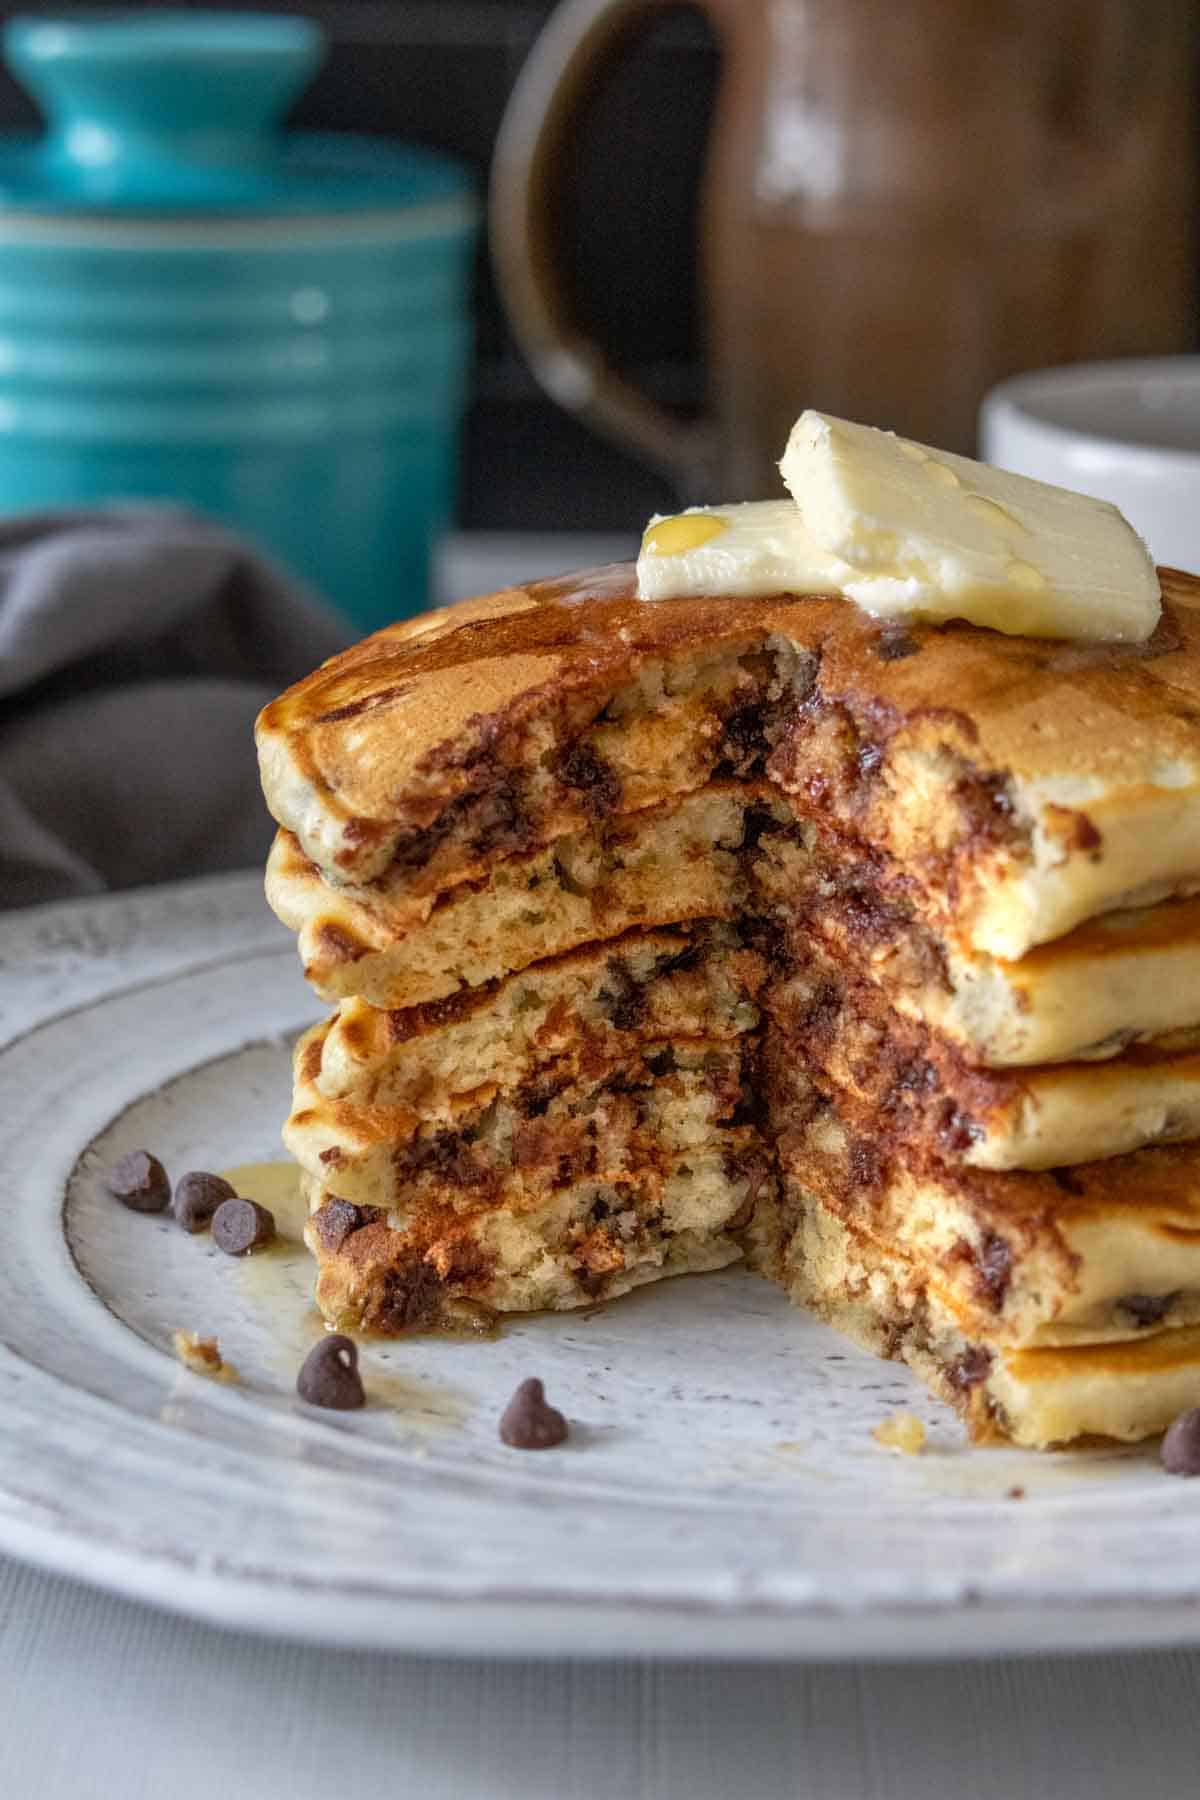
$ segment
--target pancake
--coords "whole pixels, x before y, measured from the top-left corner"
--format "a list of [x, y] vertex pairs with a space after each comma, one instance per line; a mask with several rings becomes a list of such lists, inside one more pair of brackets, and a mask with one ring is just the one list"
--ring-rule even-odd
[[618, 566], [572, 582], [544, 582], [390, 627], [335, 658], [263, 711], [256, 729], [264, 791], [274, 815], [330, 880], [362, 883], [398, 864], [412, 896], [434, 895], [479, 874], [493, 855], [529, 850], [615, 812], [637, 811], [702, 786], [719, 763], [747, 760], [738, 729], [743, 707], [760, 705], [797, 659], [782, 642], [774, 658], [762, 649], [771, 626], [765, 609], [750, 603], [716, 615], [700, 630], [700, 609], [684, 605], [660, 620], [633, 598], [631, 570]]
[[323, 999], [359, 996], [378, 1008], [411, 1008], [484, 984], [594, 941], [614, 938], [634, 929], [712, 917], [730, 917], [746, 894], [746, 860], [757, 848], [746, 830], [747, 814], [760, 815], [767, 804], [789, 819], [785, 801], [761, 802], [752, 787], [727, 782], [711, 786], [675, 803], [598, 823], [536, 852], [496, 859], [485, 875], [445, 894], [438, 904], [411, 901], [402, 877], [388, 876], [366, 886], [331, 888], [289, 833], [278, 835], [268, 863], [267, 897], [280, 918], [297, 933], [306, 977]]
[[925, 916], [958, 947], [1012, 961], [1093, 916], [1195, 889], [1200, 871], [1200, 581], [1162, 570], [1163, 619], [1148, 644], [1082, 646], [1008, 637], [967, 626], [887, 628], [837, 596], [639, 602], [630, 567], [526, 587], [382, 632], [336, 658], [262, 711], [257, 730], [264, 787], [272, 811], [329, 883], [391, 880], [394, 892], [429, 901], [482, 873], [495, 855], [526, 854], [587, 822], [659, 804], [723, 772], [768, 779], [790, 795], [797, 809], [887, 853], [919, 891]]
[[336, 1325], [395, 1333], [447, 1324], [462, 1306], [501, 1312], [579, 1306], [675, 1273], [721, 1266], [741, 1255], [880, 1354], [901, 1357], [963, 1412], [973, 1433], [1042, 1446], [1094, 1433], [1136, 1439], [1200, 1397], [1200, 580], [1163, 571], [1164, 617], [1148, 644], [1077, 646], [950, 626], [887, 628], [835, 595], [639, 602], [629, 569], [609, 569], [472, 601], [375, 634], [266, 707], [257, 727], [264, 788], [281, 828], [268, 865], [267, 898], [298, 936], [307, 978], [338, 1010], [299, 1043], [287, 1143], [304, 1170], [321, 1310]]
[[1200, 1146], [1160, 1147], [1064, 1170], [995, 1172], [948, 1165], [939, 1168], [914, 1166], [902, 1149], [861, 1133], [852, 1105], [830, 1091], [821, 1092], [773, 1043], [769, 1052], [772, 1117], [784, 1186], [917, 1268], [923, 1282], [972, 1334], [1013, 1347], [1059, 1346], [1102, 1337], [1139, 1335], [1145, 1328], [1200, 1319]]
[[406, 1217], [351, 1203], [307, 1172], [303, 1177], [311, 1214], [304, 1236], [318, 1263], [316, 1301], [331, 1325], [392, 1335], [450, 1326], [463, 1302], [501, 1313], [568, 1309], [608, 1299], [655, 1280], [723, 1267], [742, 1255], [740, 1236], [766, 1176], [760, 1158], [740, 1152], [736, 1130], [670, 1154], [664, 1147], [655, 1159], [616, 1179], [588, 1175], [555, 1187], [514, 1173], [495, 1204], [425, 1206]]
[[688, 1038], [640, 1043], [603, 1069], [582, 1074], [568, 1057], [537, 1069], [498, 1092], [464, 1097], [434, 1120], [405, 1107], [327, 1098], [304, 1077], [311, 1040], [298, 1046], [294, 1107], [284, 1127], [284, 1142], [301, 1166], [350, 1203], [387, 1210], [392, 1222], [406, 1226], [432, 1210], [522, 1209], [530, 1196], [585, 1182], [621, 1187], [634, 1177], [647, 1188], [660, 1179], [663, 1168], [697, 1157], [725, 1157], [731, 1164], [761, 1150], [749, 1130], [736, 1121], [744, 1110], [742, 1054], [737, 1042]]
[[814, 1312], [874, 1354], [901, 1360], [962, 1415], [975, 1442], [1008, 1441], [1036, 1450], [1098, 1437], [1133, 1443], [1164, 1430], [1200, 1394], [1200, 1323], [1152, 1327], [1136, 1335], [1056, 1347], [1015, 1348], [989, 1339], [947, 1306], [912, 1263], [868, 1233], [859, 1231], [806, 1194], [800, 1182], [788, 1181], [780, 1209], [768, 1198], [758, 1211], [756, 1258], [760, 1267], [781, 1282], [795, 1303]]
[[453, 891], [437, 905], [414, 901], [389, 878], [359, 887], [330, 888], [288, 832], [278, 835], [268, 864], [267, 897], [282, 920], [296, 932], [307, 978], [326, 1000], [358, 999], [383, 1010], [398, 1010], [438, 1001], [636, 927], [669, 926], [705, 916], [769, 920], [789, 934], [797, 957], [816, 932], [852, 965], [882, 986], [894, 1010], [933, 1027], [971, 1061], [994, 1067], [1111, 1056], [1137, 1042], [1185, 1030], [1200, 1021], [1200, 899], [1108, 914], [1014, 963], [956, 949], [934, 931], [879, 857], [795, 818], [788, 804], [761, 785], [722, 782], [664, 807], [594, 825], [539, 852], [495, 860], [486, 878]]
[[790, 1063], [810, 1071], [818, 1087], [827, 1080], [852, 1101], [863, 1131], [927, 1163], [958, 1162], [981, 1169], [1047, 1169], [1123, 1155], [1149, 1145], [1200, 1138], [1200, 1029], [1180, 1034], [1177, 1046], [1138, 1045], [1109, 1060], [997, 1070], [971, 1064], [947, 1038], [892, 1010], [881, 987], [857, 977], [813, 937], [799, 953], [794, 973], [773, 985], [768, 1004]]
[[1200, 1021], [1200, 901], [1191, 898], [1109, 913], [1013, 962], [964, 950], [937, 933], [885, 859], [826, 831], [810, 831], [799, 841], [794, 832], [774, 831], [753, 871], [759, 907], [783, 928], [789, 949], [799, 963], [817, 938], [855, 974], [880, 986], [893, 1010], [940, 1033], [970, 1062], [999, 1067], [1112, 1057], [1132, 1044], [1186, 1031]]
[[689, 930], [632, 932], [608, 944], [593, 944], [515, 975], [425, 1006], [386, 1012], [357, 999], [345, 1000], [327, 1024], [312, 1031], [297, 1059], [297, 1074], [325, 1097], [412, 1108], [426, 1124], [448, 1122], [457, 1103], [506, 1091], [551, 1063], [580, 1071], [606, 1069], [639, 1041], [701, 1037], [727, 1039], [754, 1029], [761, 1020], [757, 999], [768, 971], [764, 957], [745, 945], [734, 926], [703, 921]]

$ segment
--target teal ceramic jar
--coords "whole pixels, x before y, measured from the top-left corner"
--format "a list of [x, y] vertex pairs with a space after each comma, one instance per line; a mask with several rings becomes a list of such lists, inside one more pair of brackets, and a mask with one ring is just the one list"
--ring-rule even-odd
[[477, 210], [468, 180], [454, 163], [421, 151], [349, 136], [280, 134], [276, 123], [321, 60], [322, 33], [300, 17], [190, 12], [12, 19], [3, 33], [8, 64], [47, 115], [44, 137], [0, 140], [0, 512], [159, 496], [186, 501], [236, 526], [317, 587], [363, 629], [419, 609], [425, 603], [429, 542], [449, 517], [469, 347], [466, 289]]

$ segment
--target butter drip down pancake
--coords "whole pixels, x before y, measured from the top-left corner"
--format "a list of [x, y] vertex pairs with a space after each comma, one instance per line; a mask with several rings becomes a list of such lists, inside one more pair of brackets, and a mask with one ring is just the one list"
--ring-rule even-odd
[[296, 932], [308, 979], [338, 1010], [301, 1045], [288, 1143], [306, 1172], [320, 1305], [334, 1323], [397, 1332], [435, 1323], [462, 1301], [499, 1310], [577, 1306], [673, 1274], [746, 1260], [873, 1349], [902, 1357], [962, 1412], [974, 1434], [1045, 1445], [1097, 1430], [1128, 1439], [1163, 1427], [1184, 1391], [1200, 1396], [1200, 915], [1200, 581], [1163, 570], [1163, 617], [1148, 643], [1083, 645], [1004, 636], [967, 625], [884, 626], [835, 594], [639, 601], [627, 568], [518, 588], [389, 629], [333, 661], [265, 710], [258, 728], [264, 787], [280, 829], [267, 871], [270, 903]]

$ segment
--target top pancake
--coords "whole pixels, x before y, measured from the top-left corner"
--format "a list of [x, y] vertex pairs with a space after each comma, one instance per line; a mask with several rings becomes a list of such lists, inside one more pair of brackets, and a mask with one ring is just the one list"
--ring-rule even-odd
[[1200, 881], [1200, 580], [1163, 570], [1164, 619], [1148, 645], [1081, 646], [1004, 636], [969, 626], [888, 628], [836, 596], [639, 602], [632, 567], [620, 566], [504, 592], [393, 626], [337, 657], [265, 709], [257, 727], [264, 786], [272, 810], [330, 881], [370, 882], [398, 860], [414, 886], [440, 892], [514, 850], [526, 850], [605, 812], [635, 810], [705, 783], [714, 769], [769, 776], [805, 811], [886, 849], [919, 888], [940, 926], [967, 946], [1010, 959], [1115, 906], [1149, 902]]

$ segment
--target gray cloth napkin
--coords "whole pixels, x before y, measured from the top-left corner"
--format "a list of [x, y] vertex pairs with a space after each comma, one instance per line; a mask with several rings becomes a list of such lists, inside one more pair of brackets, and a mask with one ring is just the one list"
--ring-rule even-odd
[[251, 733], [257, 708], [347, 641], [344, 625], [309, 593], [225, 528], [173, 506], [126, 505], [100, 511], [27, 515], [0, 522], [0, 908], [244, 866], [264, 857], [272, 828], [259, 791]]

